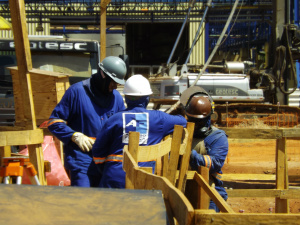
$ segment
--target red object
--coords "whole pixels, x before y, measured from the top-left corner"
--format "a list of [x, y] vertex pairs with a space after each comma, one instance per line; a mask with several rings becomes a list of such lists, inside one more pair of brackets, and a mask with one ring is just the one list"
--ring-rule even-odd
[[[46, 176], [47, 182], [48, 185], [59, 186], [70, 186], [70, 180], [61, 162], [61, 160], [59, 156], [52, 136], [44, 136], [44, 141], [42, 145], [44, 157], [44, 160], [50, 161], [51, 165], [51, 172], [46, 172]], [[23, 175], [22, 184], [31, 184], [30, 180], [26, 172], [24, 172]], [[28, 156], [28, 148], [26, 148], [19, 152], [20, 154]]]

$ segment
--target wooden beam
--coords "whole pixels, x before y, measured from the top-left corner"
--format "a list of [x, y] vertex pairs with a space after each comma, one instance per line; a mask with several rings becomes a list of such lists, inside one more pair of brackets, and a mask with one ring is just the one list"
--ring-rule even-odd
[[179, 125], [175, 125], [173, 135], [171, 147], [170, 157], [169, 162], [167, 175], [165, 176], [171, 183], [175, 185], [176, 175], [179, 157], [180, 147], [181, 142], [183, 133], [183, 127]]
[[111, 1], [112, 0], [101, 0], [100, 8], [101, 7], [102, 8], [106, 8], [107, 6]]
[[44, 159], [43, 150], [41, 144], [35, 144], [33, 145], [28, 145], [28, 150], [30, 162], [33, 164], [38, 174], [37, 175], [39, 179], [41, 185], [47, 185], [47, 182], [45, 174]]
[[[258, 180], [275, 181], [276, 177], [276, 175], [272, 174], [248, 174], [244, 173], [246, 174], [222, 174], [222, 180], [225, 181], [245, 181]], [[191, 180], [194, 177], [195, 171], [188, 171], [187, 175], [187, 179]]]
[[195, 124], [190, 122], [187, 123], [188, 138], [187, 142], [186, 151], [182, 156], [181, 162], [180, 165], [180, 169], [177, 182], [176, 187], [184, 193], [185, 189], [186, 180], [189, 164], [191, 152], [192, 144], [194, 129]]
[[[139, 137], [140, 136], [139, 132], [129, 132], [129, 139], [132, 141], [130, 141], [128, 146], [128, 150], [130, 153], [134, 161], [137, 162], [138, 155]], [[131, 179], [129, 179], [126, 175], [125, 185], [126, 189], [134, 189], [134, 186]]]
[[277, 190], [275, 189], [229, 189], [225, 191], [228, 193], [228, 197], [259, 197], [257, 198], [271, 197], [269, 198], [276, 197], [282, 199], [300, 199], [300, 189]]
[[5, 146], [24, 145], [39, 144], [43, 143], [44, 138], [43, 135], [43, 130], [41, 129], [36, 129], [36, 130], [16, 131], [10, 131], [0, 132], [0, 146]]
[[100, 15], [100, 46], [101, 44], [100, 53], [100, 61], [102, 61], [106, 56], [106, 7], [110, 0], [101, 0]]
[[282, 137], [283, 137], [283, 129], [258, 129], [240, 128], [220, 128], [225, 131], [228, 136], [228, 138], [245, 139], [278, 139]]
[[165, 200], [170, 207], [174, 216], [179, 223], [180, 224], [185, 224], [189, 225], [193, 220], [194, 213], [194, 209], [191, 204], [181, 191], [180, 191], [173, 185], [171, 183], [167, 178], [148, 173], [139, 168], [137, 164], [130, 153], [129, 153], [127, 149], [124, 149], [123, 156], [123, 168], [130, 180], [133, 182], [134, 188], [139, 189], [161, 190], [163, 194]]
[[[199, 204], [198, 207], [200, 209], [209, 209], [210, 199], [204, 188], [200, 186], [198, 189], [199, 202], [197, 203]], [[200, 166], [198, 169], [199, 174], [200, 174], [207, 183], [209, 183], [209, 169], [206, 167]]]
[[222, 213], [202, 213], [201, 210], [195, 210], [195, 224], [203, 225], [222, 224], [246, 225], [261, 224], [265, 224], [280, 225], [285, 224], [294, 225], [298, 225], [300, 220], [300, 214], [277, 214], [261, 213], [257, 214], [253, 213], [226, 214]]
[[1, 146], [0, 149], [0, 166], [3, 166], [3, 157], [11, 157], [11, 147], [9, 146]]
[[220, 195], [216, 190], [210, 187], [208, 183], [204, 180], [202, 176], [197, 173], [195, 173], [194, 179], [205, 191], [218, 207], [219, 208], [221, 212], [234, 213], [235, 213], [227, 203]]
[[130, 225], [137, 224], [146, 225], [150, 224], [161, 225], [166, 225], [166, 210], [161, 191], [145, 190], [132, 190], [120, 189], [98, 188], [64, 187], [54, 186], [18, 185], [2, 185], [0, 194], [1, 202], [0, 218], [1, 224], [9, 225], [22, 224], [38, 225], [45, 224], [55, 224], [59, 225], [66, 224], [74, 224], [102, 225], [106, 224], [117, 225]]
[[[288, 176], [287, 155], [286, 142], [286, 138], [281, 138], [276, 141], [276, 189], [280, 189], [280, 190], [284, 189], [288, 189]], [[289, 203], [288, 199], [284, 199], [276, 198], [275, 201], [275, 209], [276, 213], [288, 213], [289, 211]]]
[[26, 18], [24, 1], [20, 0], [9, 0], [10, 10], [14, 36], [15, 48], [16, 56], [18, 64], [18, 75], [19, 79], [18, 80], [22, 89], [19, 91], [22, 91], [22, 107], [24, 108], [23, 113], [23, 119], [26, 123], [26, 129], [36, 129], [36, 121], [35, 117], [33, 100], [31, 86], [31, 82], [30, 75], [28, 71], [32, 69], [32, 65], [30, 47], [27, 28], [26, 23]]

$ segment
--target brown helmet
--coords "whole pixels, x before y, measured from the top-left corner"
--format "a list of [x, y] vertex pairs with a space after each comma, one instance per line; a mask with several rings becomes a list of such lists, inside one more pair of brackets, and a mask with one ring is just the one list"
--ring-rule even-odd
[[189, 117], [195, 118], [198, 119], [203, 119], [211, 115], [212, 113], [212, 105], [207, 97], [201, 96], [197, 97], [193, 96], [187, 104], [185, 111], [186, 115]]

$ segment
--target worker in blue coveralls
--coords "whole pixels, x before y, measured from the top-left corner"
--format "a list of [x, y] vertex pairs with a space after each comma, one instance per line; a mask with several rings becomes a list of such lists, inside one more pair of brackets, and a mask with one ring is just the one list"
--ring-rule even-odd
[[[146, 108], [149, 102], [149, 97], [152, 93], [152, 91], [148, 80], [141, 75], [133, 75], [125, 83], [123, 91], [127, 108], [126, 110], [115, 114], [107, 120], [102, 130], [97, 137], [94, 145], [92, 149], [94, 161], [102, 175], [99, 187], [114, 188], [125, 188], [125, 173], [122, 167], [123, 151], [124, 145], [128, 145], [129, 135], [129, 131], [136, 131], [140, 133], [140, 137], [139, 144], [142, 146], [158, 144], [165, 136], [173, 132], [175, 124], [185, 126], [187, 122], [183, 116], [179, 115], [170, 115], [162, 111], [148, 110]], [[155, 162], [140, 162], [139, 165], [142, 166], [152, 167], [154, 172]]]
[[[228, 141], [227, 136], [225, 132], [211, 125], [211, 116], [213, 112], [213, 105], [212, 98], [208, 95], [202, 94], [199, 96], [195, 95], [191, 96], [186, 105], [185, 109], [185, 113], [187, 117], [189, 122], [194, 122], [195, 126], [193, 142], [191, 155], [190, 160], [190, 165], [193, 170], [198, 170], [198, 166], [203, 166], [209, 168], [209, 175], [210, 185], [215, 188], [225, 201], [228, 197], [226, 191], [223, 186], [222, 177], [222, 168], [228, 153]], [[219, 208], [216, 205], [211, 199], [210, 201], [209, 209], [214, 209], [216, 212], [220, 212]]]
[[87, 79], [74, 84], [68, 88], [64, 95], [51, 114], [48, 124], [48, 128], [53, 135], [63, 142], [64, 146], [64, 151], [65, 167], [70, 173], [71, 186], [90, 187], [98, 187], [100, 179], [98, 171], [93, 161], [91, 150], [98, 132], [102, 130], [104, 123], [114, 114], [125, 109], [123, 98], [116, 89], [118, 84], [125, 84], [124, 77], [127, 71], [125, 62], [121, 58], [113, 56], [108, 56], [100, 63], [98, 72]]

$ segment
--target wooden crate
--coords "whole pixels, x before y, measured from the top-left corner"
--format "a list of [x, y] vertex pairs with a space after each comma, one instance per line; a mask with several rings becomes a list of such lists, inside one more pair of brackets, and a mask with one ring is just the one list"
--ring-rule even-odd
[[[49, 119], [51, 113], [56, 105], [61, 99], [67, 89], [70, 85], [69, 80], [70, 75], [62, 73], [47, 71], [37, 69], [33, 69], [29, 71], [31, 79], [31, 87], [33, 96], [33, 100], [35, 113], [37, 126], [38, 126], [43, 122]], [[23, 112], [26, 107], [23, 107], [22, 93], [21, 90], [23, 88], [18, 77], [18, 67], [9, 67], [12, 76], [15, 107], [16, 126], [24, 126], [26, 123], [26, 118], [24, 118], [24, 112]]]

